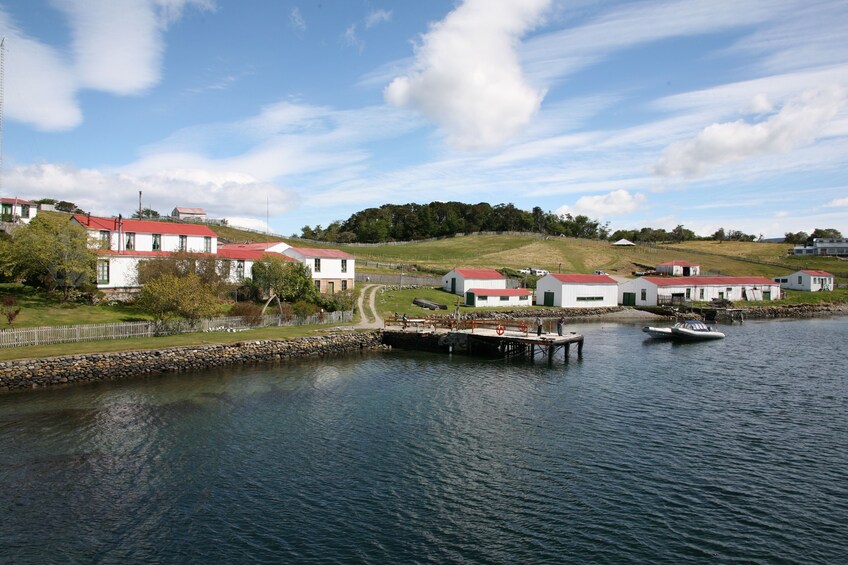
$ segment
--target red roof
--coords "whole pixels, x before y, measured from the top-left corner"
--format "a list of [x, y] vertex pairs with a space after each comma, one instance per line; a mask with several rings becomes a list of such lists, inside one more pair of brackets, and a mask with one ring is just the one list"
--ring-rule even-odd
[[825, 277], [831, 277], [832, 279], [833, 275], [832, 274], [824, 271], [816, 270], [802, 270], [801, 272], [812, 276]]
[[504, 275], [493, 269], [458, 269], [460, 268], [454, 270], [460, 275], [466, 279], [505, 279]]
[[562, 283], [573, 284], [617, 284], [616, 281], [607, 275], [579, 274], [550, 274]]
[[336, 249], [322, 248], [293, 248], [292, 246], [291, 250], [300, 254], [307, 258], [329, 258], [352, 259], [353, 255]]
[[206, 215], [204, 208], [189, 207], [176, 207], [175, 210], [179, 213], [187, 214], [191, 214]]
[[279, 241], [272, 242], [245, 243], [229, 244], [224, 244], [218, 245], [218, 250], [225, 249], [261, 250], [266, 250], [272, 247], [285, 242]]
[[[106, 249], [94, 249], [95, 253], [99, 255], [130, 257], [158, 257], [173, 256], [175, 252], [159, 251], [147, 251], [125, 250], [118, 251]], [[196, 256], [201, 254], [192, 254]]]
[[4, 197], [0, 199], [0, 203], [10, 204], [14, 204], [36, 206], [34, 203], [20, 198], [10, 198]]
[[217, 251], [217, 256], [227, 259], [246, 260], [261, 260], [266, 257], [277, 257], [285, 261], [294, 261], [294, 260], [279, 253], [273, 252], [268, 252], [264, 250], [231, 248], [223, 248], [219, 247]]
[[691, 267], [700, 266], [697, 264], [695, 264], [684, 261], [670, 261], [668, 262], [661, 263], [656, 266], [674, 266]]
[[120, 228], [123, 232], [202, 236], [207, 237], [218, 237], [215, 233], [205, 225], [193, 224], [187, 224], [146, 220], [107, 218], [76, 214], [71, 217], [86, 228], [92, 230], [99, 230], [118, 231], [120, 221]]
[[641, 278], [662, 287], [679, 286], [716, 286], [739, 285], [765, 285], [772, 286], [777, 284], [770, 279], [758, 276], [729, 277], [715, 276], [681, 277], [660, 277], [646, 276]]
[[532, 291], [528, 289], [484, 289], [474, 288], [468, 291], [478, 296], [528, 296], [532, 294]]

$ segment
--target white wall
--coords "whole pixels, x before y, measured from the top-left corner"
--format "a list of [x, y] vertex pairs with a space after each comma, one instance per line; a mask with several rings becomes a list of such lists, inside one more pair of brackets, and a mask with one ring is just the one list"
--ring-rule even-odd
[[455, 271], [452, 271], [443, 277], [443, 289], [447, 292], [451, 292], [451, 279], [456, 277], [456, 289], [455, 294], [464, 297], [467, 291], [474, 288], [489, 289], [506, 289], [507, 283], [506, 278], [498, 279], [475, 279], [471, 278], [467, 279]]
[[477, 296], [475, 293], [474, 298], [474, 304], [465, 304], [469, 306], [484, 307], [502, 307], [517, 306], [524, 307], [532, 305], [532, 295], [520, 296], [506, 296], [502, 301], [502, 297], [498, 296]]

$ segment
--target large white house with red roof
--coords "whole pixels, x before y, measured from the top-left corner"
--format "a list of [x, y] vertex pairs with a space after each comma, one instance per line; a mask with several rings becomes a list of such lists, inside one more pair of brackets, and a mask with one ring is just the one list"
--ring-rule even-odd
[[247, 278], [252, 276], [253, 265], [267, 256], [272, 254], [279, 257], [285, 261], [295, 261], [281, 253], [290, 246], [282, 242], [267, 242], [261, 243], [226, 244], [218, 245], [217, 257], [224, 263], [224, 271], [229, 274], [228, 281], [237, 284]]
[[317, 290], [322, 293], [329, 294], [354, 288], [355, 270], [355, 263], [353, 255], [339, 250], [327, 248], [301, 248], [289, 247], [281, 252], [289, 257], [306, 265], [312, 273], [312, 277]]
[[665, 277], [643, 276], [619, 285], [619, 302], [626, 306], [654, 306], [686, 301], [708, 302], [714, 299], [725, 299], [733, 301], [767, 301], [779, 299], [781, 294], [779, 284], [767, 278], [758, 276], [725, 277], [720, 276], [684, 277]]
[[76, 214], [70, 220], [83, 226], [89, 233], [100, 241], [103, 248], [114, 251], [176, 252], [207, 253], [215, 254], [217, 250], [217, 235], [205, 225], [164, 222], [157, 221], [116, 218], [107, 218]]
[[540, 278], [536, 285], [536, 304], [550, 307], [579, 308], [613, 307], [618, 305], [618, 285], [616, 281], [607, 275], [581, 274], [557, 274], [553, 273]]
[[465, 296], [468, 291], [472, 289], [507, 289], [507, 280], [505, 276], [493, 269], [479, 269], [457, 268], [443, 276], [443, 290], [461, 296]]
[[698, 276], [700, 273], [700, 265], [695, 264], [684, 261], [671, 261], [657, 264], [656, 271], [660, 274], [665, 274], [675, 276]]
[[5, 198], [0, 198], [0, 214], [2, 214], [2, 221], [10, 223], [27, 223], [37, 215], [37, 204], [20, 198]]
[[774, 278], [773, 280], [785, 289], [808, 291], [830, 291], [834, 289], [834, 275], [828, 272], [819, 270], [801, 270], [785, 276]]

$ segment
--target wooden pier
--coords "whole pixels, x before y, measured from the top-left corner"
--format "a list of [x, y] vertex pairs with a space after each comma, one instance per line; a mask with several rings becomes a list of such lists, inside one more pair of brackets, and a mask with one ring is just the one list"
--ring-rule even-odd
[[[433, 343], [438, 343], [436, 349], [476, 355], [498, 356], [506, 359], [522, 357], [532, 359], [542, 357], [552, 362], [558, 352], [562, 351], [565, 361], [569, 360], [571, 344], [576, 344], [578, 358], [582, 356], [584, 337], [580, 334], [573, 332], [560, 335], [543, 331], [539, 336], [535, 327], [531, 329], [527, 322], [520, 320], [458, 320], [451, 318], [390, 318], [385, 321], [387, 331], [400, 333], [404, 337], [403, 342], [409, 346], [414, 346], [416, 341], [425, 342], [429, 349], [434, 349]], [[412, 336], [418, 336], [418, 341]]]

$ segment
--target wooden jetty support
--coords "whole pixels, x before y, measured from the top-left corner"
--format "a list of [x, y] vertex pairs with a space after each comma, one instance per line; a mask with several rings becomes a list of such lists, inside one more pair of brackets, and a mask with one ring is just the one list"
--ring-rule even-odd
[[498, 356], [505, 359], [521, 357], [533, 359], [540, 356], [552, 362], [558, 352], [563, 351], [565, 361], [569, 360], [571, 344], [576, 344], [578, 358], [582, 357], [584, 337], [574, 332], [560, 335], [543, 331], [540, 335], [523, 320], [457, 320], [453, 318], [436, 317], [432, 318], [389, 318], [385, 320], [386, 332], [396, 332], [400, 334], [393, 339], [396, 345], [414, 348], [418, 345], [427, 346], [422, 348], [464, 353], [472, 355]]

